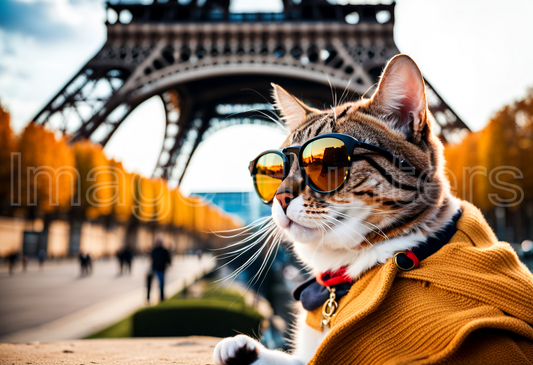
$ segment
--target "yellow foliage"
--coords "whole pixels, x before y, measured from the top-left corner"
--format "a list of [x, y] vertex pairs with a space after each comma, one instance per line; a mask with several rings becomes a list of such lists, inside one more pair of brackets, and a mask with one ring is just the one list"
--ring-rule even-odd
[[156, 210], [155, 209], [156, 205], [155, 190], [153, 186], [153, 181], [149, 179], [144, 178], [139, 175], [134, 175], [135, 187], [135, 208], [134, 210], [136, 218], [143, 222], [152, 222], [156, 218], [155, 215]]
[[81, 206], [87, 218], [94, 219], [100, 216], [107, 215], [112, 212], [115, 201], [113, 184], [116, 182], [111, 172], [111, 168], [101, 146], [94, 144], [89, 141], [76, 142], [72, 147], [80, 180], [78, 186], [78, 195], [81, 201]]
[[10, 124], [10, 114], [0, 105], [0, 205], [9, 199], [10, 194], [11, 174], [11, 153], [14, 152], [14, 139]]
[[178, 189], [175, 189], [171, 191], [172, 215], [172, 225], [179, 227], [183, 227], [184, 223], [185, 208], [184, 203], [184, 198]]
[[57, 140], [52, 132], [45, 130], [45, 128], [34, 123], [30, 123], [24, 130], [19, 140], [18, 149], [20, 153], [21, 171], [20, 170], [22, 192], [21, 197], [22, 204], [26, 206], [36, 206], [43, 212], [48, 213], [58, 210], [63, 210], [70, 206], [70, 202], [77, 179], [73, 155], [65, 138]]
[[456, 195], [473, 203], [483, 209], [491, 209], [495, 203], [508, 203], [514, 206], [519, 203], [520, 198], [533, 199], [533, 165], [530, 160], [533, 155], [533, 89], [530, 89], [524, 99], [504, 107], [497, 112], [482, 131], [468, 135], [460, 144], [446, 146], [445, 155], [453, 186], [455, 176], [457, 183]]
[[154, 195], [155, 199], [155, 208], [154, 215], [155, 219], [159, 224], [164, 225], [169, 225], [172, 221], [172, 204], [171, 195], [169, 190], [165, 181], [161, 179], [153, 180]]
[[184, 197], [183, 211], [184, 211], [183, 227], [187, 230], [191, 232], [195, 231], [194, 223], [195, 221], [195, 206], [194, 208], [195, 201], [193, 197]]
[[66, 210], [79, 204], [86, 218], [93, 219], [103, 216], [112, 215], [118, 222], [127, 222], [133, 213], [140, 222], [156, 222], [161, 225], [171, 225], [207, 237], [210, 231], [233, 229], [242, 226], [241, 222], [217, 207], [209, 204], [200, 197], [184, 197], [178, 189], [170, 190], [164, 179], [149, 179], [125, 171], [121, 162], [107, 159], [101, 146], [88, 141], [81, 141], [70, 146], [65, 138], [56, 139], [53, 133], [34, 123], [30, 123], [24, 130], [17, 145], [11, 130], [9, 113], [0, 105], [0, 199], [5, 201], [10, 195], [10, 160], [12, 152], [20, 152], [21, 202], [23, 206], [34, 206], [45, 214], [58, 210]]
[[133, 178], [132, 174], [126, 172], [123, 167], [122, 163], [112, 159], [109, 161], [111, 168], [111, 174], [113, 178], [113, 190], [112, 188], [113, 200], [112, 213], [117, 221], [122, 222], [126, 222], [130, 217], [132, 213], [134, 197], [132, 188]]

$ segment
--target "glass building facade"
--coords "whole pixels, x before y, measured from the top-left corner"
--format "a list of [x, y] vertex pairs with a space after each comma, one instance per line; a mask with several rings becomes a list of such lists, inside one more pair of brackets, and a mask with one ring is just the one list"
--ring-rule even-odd
[[190, 195], [197, 195], [211, 202], [230, 214], [234, 214], [241, 218], [245, 225], [247, 225], [262, 217], [271, 215], [271, 207], [262, 203], [255, 192], [195, 192]]

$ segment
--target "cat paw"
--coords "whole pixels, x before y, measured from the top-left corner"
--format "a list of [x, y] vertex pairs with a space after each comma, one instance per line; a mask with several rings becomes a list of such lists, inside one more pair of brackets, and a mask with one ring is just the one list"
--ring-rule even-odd
[[216, 365], [251, 365], [259, 358], [259, 350], [262, 345], [258, 342], [247, 336], [243, 335], [238, 335], [238, 336], [227, 338], [218, 343], [214, 351], [213, 358]]

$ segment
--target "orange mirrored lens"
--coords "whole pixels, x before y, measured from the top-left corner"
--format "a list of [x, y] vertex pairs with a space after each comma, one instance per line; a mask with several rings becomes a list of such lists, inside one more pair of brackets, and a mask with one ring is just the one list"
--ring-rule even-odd
[[283, 168], [284, 166], [282, 157], [274, 153], [267, 153], [259, 158], [256, 163], [255, 187], [260, 198], [266, 202], [270, 202], [274, 197], [283, 179]]
[[316, 189], [325, 192], [334, 190], [342, 185], [346, 178], [349, 164], [348, 152], [344, 142], [335, 138], [322, 138], [308, 144], [302, 153], [303, 167], [310, 181]]

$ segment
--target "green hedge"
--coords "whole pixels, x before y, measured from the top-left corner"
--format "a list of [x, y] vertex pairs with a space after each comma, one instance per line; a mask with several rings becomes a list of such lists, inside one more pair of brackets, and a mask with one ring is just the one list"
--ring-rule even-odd
[[244, 301], [231, 302], [226, 298], [221, 300], [214, 298], [171, 300], [162, 303], [156, 306], [143, 309], [133, 315], [133, 337], [153, 337], [186, 336], [198, 335], [203, 336], [227, 337], [241, 333], [253, 336], [259, 332], [262, 316], [254, 310], [244, 305]]
[[218, 300], [222, 301], [223, 300], [242, 307], [245, 306], [245, 302], [244, 295], [241, 291], [231, 288], [220, 288], [217, 284], [212, 284], [207, 286], [204, 292], [203, 291], [202, 299], [211, 299]]
[[87, 339], [104, 338], [127, 338], [132, 336], [132, 316], [128, 316], [122, 320], [102, 330], [87, 337]]

